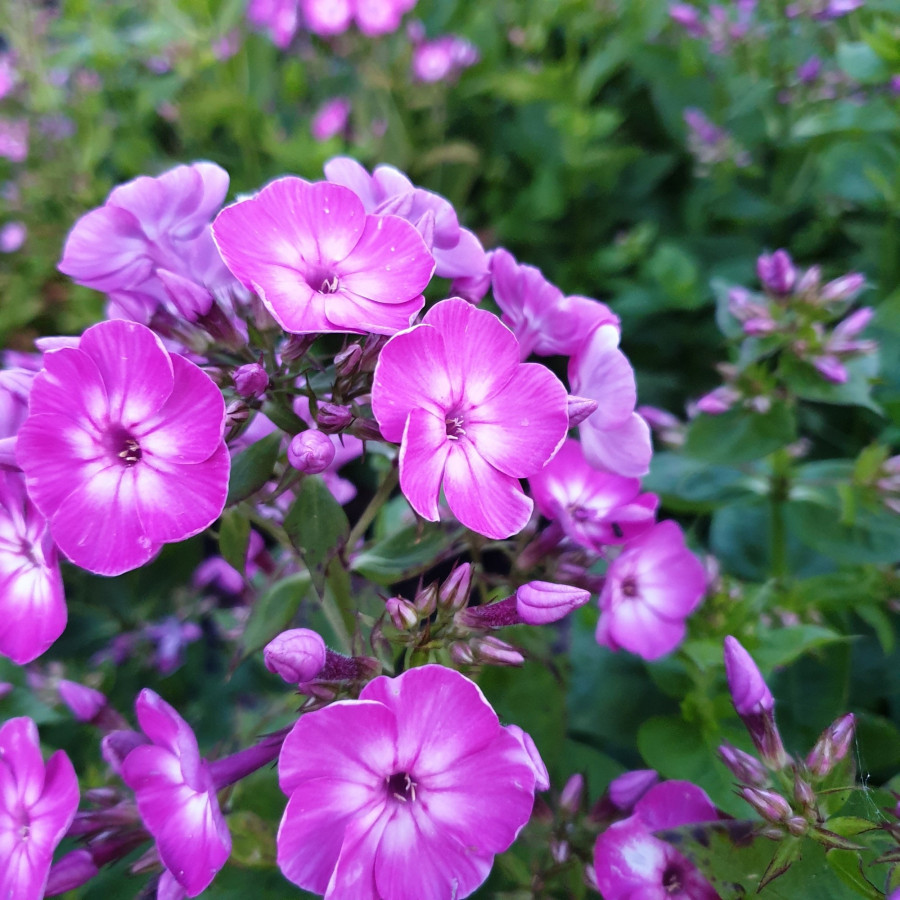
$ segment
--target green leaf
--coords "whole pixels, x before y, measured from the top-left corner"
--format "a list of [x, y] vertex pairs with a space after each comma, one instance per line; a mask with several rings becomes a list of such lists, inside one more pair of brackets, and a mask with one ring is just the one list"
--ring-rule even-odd
[[803, 624], [770, 630], [767, 634], [766, 638], [754, 652], [754, 658], [762, 671], [767, 673], [778, 667], [785, 666], [811, 650], [846, 639], [841, 634], [821, 626], [809, 624]]
[[281, 438], [281, 433], [273, 433], [256, 442], [236, 456], [232, 463], [226, 506], [231, 506], [251, 496], [264, 485], [272, 476], [274, 467], [278, 457]]
[[730, 467], [714, 465], [673, 452], [660, 452], [653, 455], [650, 472], [642, 481], [642, 489], [662, 495], [665, 506], [672, 506], [676, 509], [688, 511], [706, 511], [730, 500], [742, 497], [752, 491], [753, 485], [751, 479], [738, 470]]
[[848, 360], [845, 364], [849, 377], [845, 384], [834, 384], [823, 377], [812, 365], [785, 354], [781, 359], [779, 366], [779, 373], [791, 390], [803, 399], [833, 404], [862, 406], [878, 413], [882, 412], [881, 407], [872, 400], [871, 395], [872, 383], [879, 373], [879, 363], [876, 354], [869, 354]]
[[826, 860], [831, 868], [840, 879], [860, 896], [877, 900], [885, 895], [873, 885], [862, 873], [862, 862], [858, 853], [850, 850], [834, 849], [826, 852]]
[[287, 628], [296, 614], [310, 587], [311, 581], [309, 574], [304, 572], [290, 576], [275, 584], [260, 597], [253, 606], [241, 639], [240, 650], [236, 661], [243, 660], [261, 648], [279, 633]]
[[249, 541], [250, 527], [249, 519], [237, 509], [231, 509], [222, 514], [219, 530], [219, 544], [220, 552], [225, 561], [240, 573], [244, 574], [247, 549]]
[[438, 529], [426, 528], [421, 534], [419, 528], [415, 525], [406, 527], [384, 539], [378, 541], [354, 558], [351, 566], [352, 570], [375, 582], [386, 585], [412, 577], [430, 567], [453, 543], [454, 537]]
[[284, 527], [292, 544], [303, 559], [309, 571], [312, 582], [319, 594], [323, 595], [327, 569], [330, 561], [343, 547], [349, 533], [349, 524], [346, 514], [321, 477], [317, 475], [304, 478], [297, 493], [297, 497], [284, 521]]
[[759, 459], [793, 441], [796, 436], [796, 428], [793, 414], [785, 403], [775, 403], [767, 413], [759, 413], [744, 409], [733, 409], [721, 415], [700, 414], [691, 424], [684, 449], [687, 454], [698, 459], [716, 463], [731, 464]]

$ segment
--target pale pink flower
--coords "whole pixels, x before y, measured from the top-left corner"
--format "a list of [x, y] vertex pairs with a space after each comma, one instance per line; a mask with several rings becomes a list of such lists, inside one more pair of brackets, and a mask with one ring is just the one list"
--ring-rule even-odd
[[648, 660], [654, 660], [674, 650], [685, 636], [685, 620], [701, 601], [706, 590], [706, 575], [703, 565], [685, 545], [682, 531], [674, 521], [664, 521], [625, 544], [621, 553], [610, 565], [599, 600], [601, 612], [596, 635], [598, 642], [614, 650], [625, 649]]
[[145, 688], [136, 700], [136, 713], [140, 726], [150, 742], [132, 749], [121, 764], [121, 778], [134, 791], [139, 812], [144, 824], [155, 840], [160, 859], [179, 886], [191, 897], [197, 896], [207, 887], [230, 855], [231, 838], [218, 804], [214, 782], [207, 763], [200, 757], [196, 739], [190, 727], [174, 709], [151, 690]]
[[20, 163], [27, 159], [29, 131], [28, 121], [24, 119], [15, 119], [0, 117], [0, 158], [5, 158], [15, 163]]
[[19, 250], [24, 244], [27, 237], [27, 227], [20, 221], [11, 221], [0, 227], [0, 252], [5, 253], [13, 253]]
[[78, 804], [79, 794], [77, 778], [68, 756], [62, 751], [55, 752], [45, 764], [42, 759], [37, 728], [31, 718], [21, 717], [7, 720], [0, 728], [0, 896], [17, 900], [39, 900], [43, 897], [54, 850], [63, 838], [73, 820]]
[[300, 0], [305, 24], [310, 31], [323, 37], [327, 37], [342, 33], [355, 21], [360, 31], [370, 37], [374, 37], [393, 32], [399, 27], [403, 15], [415, 6], [417, 0]]
[[456, 671], [433, 665], [407, 670], [395, 679], [379, 677], [364, 687], [358, 700], [341, 701], [302, 717], [285, 740], [279, 761], [279, 783], [289, 799], [278, 833], [278, 865], [287, 878], [301, 888], [338, 900], [414, 897], [420, 900], [469, 896], [487, 877], [495, 855], [508, 848], [531, 815], [538, 767], [522, 738], [503, 726], [477, 686]]
[[299, 26], [299, 10], [300, 0], [250, 0], [247, 10], [247, 16], [250, 22], [258, 28], [266, 30], [274, 44], [281, 49], [285, 49], [290, 43]]
[[409, 326], [411, 319], [424, 305], [423, 291], [434, 270], [434, 261], [417, 231], [407, 222], [393, 215], [367, 215], [360, 199], [349, 188], [325, 182], [311, 183], [295, 177], [283, 177], [267, 185], [256, 196], [229, 206], [218, 215], [213, 226], [214, 237], [227, 266], [246, 287], [256, 292], [279, 324], [290, 333], [346, 332], [392, 334]]
[[523, 492], [518, 479], [532, 476], [551, 459], [565, 438], [568, 422], [566, 389], [543, 365], [520, 363], [516, 338], [494, 315], [455, 297], [438, 303], [426, 315], [422, 323], [392, 338], [383, 348], [374, 375], [371, 407], [386, 440], [400, 443], [400, 486], [414, 510], [429, 521], [438, 521], [441, 487], [452, 512], [466, 527], [492, 538], [506, 538], [523, 529], [534, 506]]
[[460, 72], [478, 62], [480, 56], [476, 47], [466, 39], [449, 33], [430, 41], [422, 41], [414, 47], [412, 59], [412, 75], [416, 80], [428, 83], [450, 80], [457, 77]]
[[337, 97], [326, 102], [316, 111], [311, 124], [311, 129], [314, 139], [320, 142], [328, 141], [332, 138], [345, 132], [348, 124], [351, 108], [351, 104], [349, 100], [343, 97]]
[[32, 500], [47, 519], [56, 544], [74, 563], [99, 574], [114, 575], [143, 565], [166, 543], [183, 540], [204, 530], [220, 515], [226, 498], [230, 462], [223, 438], [225, 412], [222, 395], [208, 376], [192, 363], [167, 351], [154, 333], [140, 324], [118, 320], [99, 323], [85, 332], [76, 348], [67, 347], [44, 355], [45, 369], [34, 378], [29, 415], [19, 433], [16, 450]]

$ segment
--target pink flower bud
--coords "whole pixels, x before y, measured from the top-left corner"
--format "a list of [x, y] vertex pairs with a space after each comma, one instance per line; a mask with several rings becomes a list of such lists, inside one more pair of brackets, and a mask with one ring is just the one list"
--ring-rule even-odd
[[357, 343], [353, 343], [337, 354], [334, 360], [337, 374], [344, 377], [352, 375], [357, 371], [362, 355], [362, 347]]
[[594, 400], [572, 395], [568, 395], [568, 404], [569, 428], [573, 428], [579, 425], [597, 410], [599, 406], [598, 402]]
[[470, 647], [465, 642], [457, 641], [452, 644], [449, 649], [451, 659], [457, 666], [466, 666], [474, 664], [475, 658]]
[[764, 288], [771, 293], [780, 296], [785, 296], [791, 293], [796, 280], [796, 271], [790, 256], [785, 250], [777, 250], [773, 254], [760, 256], [757, 261], [757, 274]]
[[793, 816], [793, 811], [790, 805], [783, 797], [771, 790], [761, 789], [750, 787], [743, 787], [739, 793], [754, 809], [758, 814], [768, 821], [774, 823], [784, 823]]
[[826, 728], [806, 758], [806, 764], [811, 773], [819, 777], [826, 777], [833, 769], [847, 755], [855, 733], [855, 717], [851, 712], [839, 718]]
[[570, 612], [586, 604], [590, 599], [590, 593], [583, 589], [541, 581], [532, 581], [518, 588], [516, 592], [516, 609], [523, 622], [532, 625], [541, 625], [551, 623], [562, 619]]
[[697, 401], [696, 406], [699, 411], [712, 415], [717, 415], [722, 414], [728, 411], [740, 397], [739, 392], [734, 389], [727, 386], [722, 386], [703, 396]]
[[827, 354], [815, 357], [811, 360], [812, 364], [825, 379], [835, 384], [843, 384], [847, 382], [849, 378], [848, 371], [842, 362], [835, 356]]
[[796, 293], [802, 295], [812, 294], [818, 291], [821, 279], [821, 271], [819, 266], [813, 265], [802, 274], [796, 286]]
[[481, 663], [511, 666], [520, 666], [524, 664], [524, 656], [514, 647], [506, 642], [492, 636], [486, 636], [472, 641], [471, 648], [476, 660]]
[[317, 474], [326, 470], [334, 460], [336, 452], [335, 446], [330, 437], [320, 431], [311, 429], [301, 432], [293, 437], [288, 447], [287, 456], [289, 464], [297, 470], [306, 474]]
[[724, 643], [724, 659], [729, 688], [736, 711], [741, 716], [771, 712], [774, 708], [774, 699], [755, 663], [743, 646], [733, 636], [727, 636]]
[[415, 596], [414, 603], [422, 617], [427, 617], [434, 613], [437, 607], [438, 588], [436, 584], [429, 584], [428, 586], [418, 591]]
[[814, 792], [812, 786], [797, 773], [795, 773], [794, 784], [794, 798], [797, 804], [805, 810], [810, 811], [816, 809], [816, 797]]
[[55, 896], [75, 889], [83, 885], [96, 875], [99, 871], [89, 851], [85, 849], [77, 849], [67, 854], [51, 866], [44, 893], [46, 897]]
[[579, 811], [584, 794], [585, 783], [584, 778], [581, 774], [576, 773], [570, 777], [560, 793], [559, 804], [561, 811], [570, 816], [574, 817]]
[[100, 692], [75, 682], [63, 679], [58, 683], [58, 691], [61, 699], [68, 707], [76, 719], [81, 722], [91, 722], [107, 704], [107, 698]]
[[265, 647], [263, 652], [265, 665], [268, 670], [279, 675], [286, 683], [293, 684], [310, 681], [319, 675], [325, 664], [326, 658], [326, 647], [320, 635], [310, 629], [300, 628], [285, 631], [278, 635]]
[[841, 302], [851, 299], [865, 287], [865, 276], [859, 273], [849, 273], [825, 284], [822, 288], [819, 298], [825, 303]]
[[264, 368], [258, 363], [249, 363], [241, 366], [234, 371], [233, 380], [237, 393], [246, 398], [261, 398], [269, 385], [269, 378]]
[[660, 780], [658, 774], [655, 770], [634, 770], [617, 777], [610, 784], [608, 788], [609, 799], [616, 808], [623, 812], [630, 812], [643, 795]]
[[463, 609], [467, 604], [472, 582], [472, 569], [470, 563], [465, 563], [455, 568], [441, 586], [438, 592], [437, 602], [440, 607], [451, 612]]
[[396, 628], [402, 631], [411, 630], [417, 626], [419, 621], [419, 614], [415, 606], [404, 598], [392, 597], [385, 601], [386, 610], [392, 622]]
[[732, 774], [744, 785], [756, 787], [763, 787], [769, 780], [768, 772], [759, 760], [747, 753], [725, 742], [718, 749], [719, 756]]
[[354, 416], [352, 411], [348, 406], [335, 404], [328, 402], [319, 403], [316, 419], [320, 429], [327, 434], [338, 433], [348, 426], [353, 420]]

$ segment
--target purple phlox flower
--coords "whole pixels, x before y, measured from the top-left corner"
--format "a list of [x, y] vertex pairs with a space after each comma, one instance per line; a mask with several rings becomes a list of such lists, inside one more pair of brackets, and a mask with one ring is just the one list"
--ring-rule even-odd
[[18, 80], [18, 74], [14, 64], [13, 54], [8, 53], [0, 53], [0, 99], [2, 99], [12, 91]]
[[204, 530], [222, 513], [231, 463], [223, 438], [224, 402], [218, 388], [201, 369], [178, 355], [168, 353], [157, 336], [143, 325], [118, 320], [102, 322], [86, 330], [77, 348], [66, 348], [45, 354], [45, 369], [34, 378], [29, 415], [19, 432], [16, 457], [25, 474], [29, 495], [47, 519], [56, 544], [75, 563], [97, 574], [114, 575], [144, 565], [166, 543], [183, 540]]
[[403, 173], [393, 167], [384, 165], [376, 167], [371, 176], [357, 161], [347, 157], [336, 157], [325, 163], [324, 172], [329, 182], [342, 185], [354, 191], [363, 203], [367, 213], [378, 215], [390, 214], [399, 216], [416, 226], [433, 256], [435, 263], [435, 273], [438, 277], [457, 279], [463, 278], [482, 279], [489, 270], [487, 256], [476, 236], [470, 231], [460, 226], [453, 206], [444, 197], [415, 186]]
[[274, 44], [281, 49], [285, 49], [290, 43], [300, 24], [299, 12], [300, 0], [250, 0], [247, 10], [247, 19], [256, 27], [266, 31]]
[[495, 316], [455, 297], [438, 303], [426, 315], [422, 323], [392, 338], [384, 347], [375, 370], [371, 407], [386, 440], [400, 443], [400, 487], [415, 511], [430, 521], [438, 521], [438, 499], [442, 486], [450, 509], [463, 525], [488, 537], [505, 538], [520, 531], [529, 520], [534, 503], [523, 493], [518, 480], [536, 474], [553, 456], [564, 440], [568, 424], [566, 389], [545, 366], [520, 363], [516, 338]]
[[0, 252], [5, 253], [13, 253], [19, 250], [24, 245], [27, 235], [27, 228], [23, 222], [19, 221], [11, 221], [0, 227]]
[[826, 21], [842, 17], [863, 6], [866, 0], [800, 0], [787, 6], [785, 11], [789, 19], [805, 15], [819, 21]]
[[598, 642], [614, 650], [625, 649], [648, 660], [655, 660], [675, 649], [685, 635], [685, 620], [701, 601], [706, 591], [706, 572], [700, 560], [686, 548], [681, 528], [673, 520], [659, 523], [625, 544], [621, 553], [610, 565], [599, 600], [601, 615], [597, 628], [596, 637]]
[[298, 886], [336, 900], [375, 900], [379, 897], [467, 897], [487, 878], [495, 854], [508, 848], [530, 816], [536, 787], [536, 761], [520, 736], [503, 727], [478, 687], [459, 673], [434, 664], [409, 670], [394, 679], [379, 677], [364, 687], [358, 700], [342, 701], [303, 716], [286, 738], [279, 762], [279, 782], [289, 799], [278, 833], [278, 864], [285, 876]]
[[17, 367], [0, 370], [0, 469], [20, 471], [15, 458], [15, 447], [18, 431], [28, 415], [28, 402], [34, 377], [41, 364], [39, 361], [36, 369]]
[[655, 494], [640, 494], [640, 481], [636, 478], [627, 478], [594, 468], [586, 460], [580, 444], [569, 438], [549, 463], [529, 479], [529, 485], [539, 511], [550, 520], [559, 522], [568, 537], [585, 548], [600, 552], [604, 546], [629, 540], [652, 526], [659, 500]]
[[476, 47], [466, 39], [449, 33], [430, 41], [421, 41], [414, 47], [411, 66], [413, 78], [421, 82], [432, 83], [456, 78], [462, 71], [478, 62], [480, 55]]
[[256, 292], [279, 324], [290, 333], [346, 332], [390, 334], [406, 328], [425, 302], [422, 293], [434, 270], [434, 261], [417, 230], [396, 215], [368, 215], [358, 197], [348, 188], [327, 182], [311, 183], [295, 177], [284, 177], [271, 182], [255, 196], [225, 208], [214, 221], [213, 234], [225, 263], [247, 288]]
[[655, 785], [659, 782], [659, 775], [655, 770], [650, 769], [646, 770], [633, 770], [622, 774], [611, 781], [607, 791], [610, 801], [617, 810], [624, 813], [631, 813], [638, 801]]
[[[158, 307], [193, 320], [211, 310], [215, 294], [237, 287], [217, 252], [211, 236], [210, 221], [220, 207], [228, 189], [229, 175], [214, 163], [200, 162], [176, 167], [155, 178], [143, 176], [113, 189], [104, 205], [83, 215], [74, 225], [66, 241], [59, 269], [77, 282], [109, 295], [112, 310], [117, 316], [147, 323]], [[186, 291], [192, 295], [191, 304], [185, 304], [180, 298]]]
[[311, 129], [314, 139], [320, 142], [327, 141], [334, 137], [345, 133], [348, 125], [351, 108], [351, 103], [346, 97], [336, 97], [324, 103], [316, 112], [312, 120]]
[[236, 55], [240, 49], [242, 40], [241, 31], [235, 28], [231, 30], [227, 33], [213, 40], [211, 44], [211, 48], [214, 56], [218, 61], [223, 62]]
[[531, 266], [518, 264], [512, 255], [504, 249], [500, 248], [489, 253], [493, 296], [503, 314], [502, 321], [512, 329], [519, 342], [522, 359], [533, 353], [540, 355], [572, 355], [579, 349], [587, 334], [599, 325], [610, 324], [618, 328], [619, 320], [606, 305], [582, 296], [564, 296], [560, 290], [545, 279], [540, 270]]
[[780, 249], [770, 254], [764, 254], [759, 257], [756, 265], [758, 277], [764, 289], [778, 297], [783, 297], [792, 293], [797, 280], [797, 271], [790, 256], [787, 251]]
[[28, 152], [28, 145], [29, 127], [26, 119], [15, 119], [0, 117], [0, 158], [5, 158], [15, 163], [23, 162], [27, 158]]
[[202, 635], [202, 629], [195, 622], [182, 622], [174, 616], [168, 616], [160, 622], [147, 625], [144, 629], [144, 634], [155, 644], [154, 665], [163, 676], [169, 674], [181, 666], [187, 645], [198, 640]]
[[723, 385], [704, 395], [696, 401], [695, 408], [700, 412], [712, 415], [719, 415], [728, 411], [741, 399], [742, 395], [737, 389], [728, 385]]
[[41, 756], [37, 727], [30, 718], [20, 717], [7, 720], [0, 728], [0, 896], [17, 900], [39, 900], [43, 896], [54, 850], [66, 833], [75, 815], [79, 798], [77, 777], [68, 756], [62, 751], [55, 752], [45, 765]]
[[47, 523], [27, 494], [21, 474], [0, 470], [0, 614], [0, 653], [19, 664], [30, 662], [45, 652], [63, 632], [68, 618], [56, 547], [47, 528]]
[[230, 855], [231, 838], [220, 809], [208, 765], [200, 756], [195, 736], [190, 727], [172, 707], [151, 690], [143, 689], [135, 703], [139, 724], [151, 743], [133, 748], [120, 767], [122, 779], [135, 793], [138, 809], [145, 826], [154, 838], [161, 861], [189, 897], [197, 896], [207, 887]]
[[313, 33], [326, 37], [342, 33], [348, 29], [354, 20], [362, 33], [370, 37], [374, 37], [393, 32], [399, 28], [403, 15], [415, 6], [417, 0], [301, 0], [305, 25]]
[[264, 664], [269, 671], [278, 675], [289, 684], [297, 684], [311, 681], [317, 677], [325, 665], [326, 657], [326, 645], [318, 633], [309, 629], [297, 628], [282, 632], [270, 641], [263, 650]]
[[688, 35], [695, 38], [704, 38], [707, 34], [707, 29], [700, 16], [699, 10], [691, 4], [683, 3], [672, 3], [669, 7], [669, 15], [672, 20], [683, 28]]
[[107, 704], [107, 698], [102, 692], [73, 681], [61, 679], [57, 687], [60, 698], [70, 710], [75, 718], [81, 722], [90, 722]]
[[820, 58], [814, 55], [810, 57], [797, 68], [795, 75], [799, 82], [806, 85], [814, 83], [818, 78], [822, 69], [822, 62]]
[[600, 407], [580, 425], [579, 430], [584, 456], [592, 466], [626, 477], [640, 477], [648, 472], [652, 449], [649, 426], [635, 411], [636, 391], [634, 372], [628, 360], [619, 348], [619, 330], [613, 324], [601, 324], [593, 330], [570, 360], [568, 370], [572, 393], [598, 401]]
[[719, 895], [693, 864], [666, 842], [654, 837], [653, 831], [718, 820], [719, 814], [705, 792], [689, 782], [671, 781], [655, 785], [639, 800], [631, 817], [613, 825], [600, 835], [595, 846], [595, 871], [598, 887], [604, 897], [649, 900], [719, 900]]

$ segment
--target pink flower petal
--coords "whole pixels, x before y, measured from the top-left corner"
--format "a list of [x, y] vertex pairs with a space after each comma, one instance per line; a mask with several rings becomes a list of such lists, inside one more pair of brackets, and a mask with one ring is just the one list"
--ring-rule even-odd
[[445, 464], [451, 448], [444, 419], [425, 409], [418, 408], [410, 411], [403, 437], [399, 461], [401, 490], [415, 511], [425, 519], [435, 522], [439, 519], [439, 499]]
[[655, 660], [675, 649], [683, 639], [686, 631], [685, 621], [681, 619], [673, 621], [662, 620], [645, 604], [639, 601], [630, 601], [620, 604], [610, 613], [602, 612], [600, 617], [609, 616], [610, 620], [607, 624], [610, 635], [617, 646], [636, 654], [647, 660]]
[[0, 623], [0, 653], [21, 665], [31, 661], [44, 653], [64, 631], [68, 619], [62, 582], [54, 549], [49, 567], [31, 565], [24, 557], [17, 569], [9, 569], [5, 554], [0, 553], [0, 596], [2, 600]]
[[38, 801], [44, 789], [45, 777], [45, 766], [41, 755], [37, 727], [33, 721], [26, 717], [17, 717], [6, 721], [0, 728], [0, 763], [5, 764], [12, 775], [17, 796], [26, 807], [30, 807]]
[[[72, 419], [88, 432], [95, 433], [106, 423], [108, 417], [109, 401], [100, 370], [91, 358], [79, 349], [65, 348], [48, 353], [44, 357], [44, 369], [34, 378], [30, 400], [30, 407], [33, 413], [64, 416]], [[73, 383], [80, 387], [76, 393], [72, 391]]]
[[592, 465], [625, 477], [640, 477], [648, 473], [652, 452], [652, 444], [649, 426], [639, 414], [633, 412], [622, 424], [608, 429], [595, 428], [590, 416], [580, 427], [581, 441], [585, 456]]
[[445, 466], [444, 489], [448, 505], [458, 520], [468, 528], [490, 538], [503, 539], [519, 532], [528, 523], [534, 504], [523, 492], [518, 480], [498, 471], [481, 457], [476, 449], [466, 438], [451, 449]]
[[337, 293], [328, 298], [324, 305], [325, 312], [329, 325], [329, 329], [350, 332], [392, 335], [409, 327], [412, 320], [424, 305], [424, 296], [420, 295], [407, 301], [389, 304], [371, 300], [345, 290]]
[[620, 425], [633, 413], [636, 401], [636, 389], [633, 369], [624, 354], [618, 349], [619, 331], [613, 324], [604, 324], [596, 328], [582, 345], [577, 355], [570, 360], [569, 375], [573, 393], [585, 397], [599, 401], [600, 406], [587, 420], [595, 428], [606, 429]]
[[375, 191], [375, 184], [372, 177], [360, 163], [349, 157], [335, 157], [324, 164], [324, 172], [326, 179], [330, 182], [342, 185], [353, 191], [360, 199], [367, 213], [373, 213], [378, 202]]

